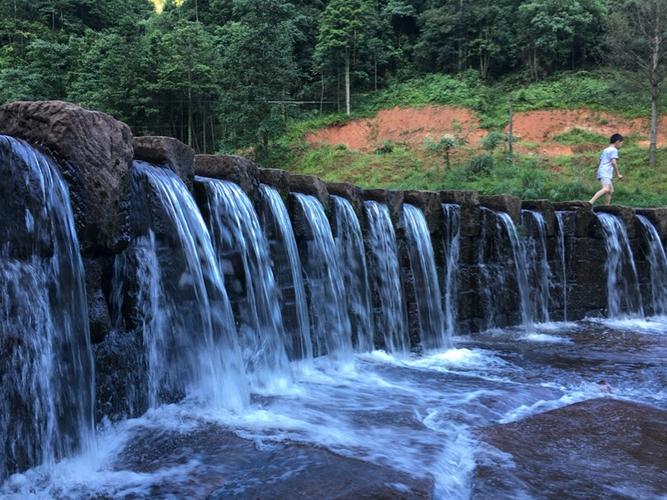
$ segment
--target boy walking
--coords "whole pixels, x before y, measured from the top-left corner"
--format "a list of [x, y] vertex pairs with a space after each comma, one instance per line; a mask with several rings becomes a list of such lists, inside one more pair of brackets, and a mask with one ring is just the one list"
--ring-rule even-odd
[[617, 162], [619, 157], [619, 150], [622, 146], [624, 139], [621, 134], [615, 133], [610, 138], [610, 145], [601, 153], [597, 173], [597, 179], [601, 182], [602, 188], [594, 195], [590, 201], [593, 205], [597, 199], [604, 195], [606, 206], [611, 203], [612, 194], [614, 190], [612, 180], [615, 171], [620, 179], [624, 179], [618, 168]]

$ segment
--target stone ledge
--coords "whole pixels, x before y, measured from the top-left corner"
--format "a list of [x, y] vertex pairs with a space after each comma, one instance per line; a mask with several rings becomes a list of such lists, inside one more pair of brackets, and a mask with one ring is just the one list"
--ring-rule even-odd
[[142, 136], [133, 138], [134, 159], [160, 165], [166, 164], [185, 182], [189, 189], [192, 189], [194, 174], [194, 163], [195, 153], [192, 148], [174, 138], [161, 136]]

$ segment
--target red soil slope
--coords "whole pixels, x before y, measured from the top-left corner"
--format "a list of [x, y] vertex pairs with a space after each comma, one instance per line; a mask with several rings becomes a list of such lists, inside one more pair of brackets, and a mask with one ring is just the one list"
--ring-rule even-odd
[[[394, 108], [380, 111], [374, 118], [355, 120], [340, 126], [331, 126], [306, 135], [307, 143], [315, 146], [324, 144], [333, 145], [343, 144], [349, 149], [367, 152], [372, 151], [387, 141], [405, 143], [411, 146], [422, 146], [425, 138], [429, 136], [436, 140], [446, 134], [464, 139], [467, 145], [473, 147], [478, 145], [487, 132], [480, 128], [479, 121], [473, 112], [465, 108], [444, 106], [428, 106], [420, 108]], [[520, 139], [516, 149], [525, 153], [537, 153], [547, 156], [567, 155], [578, 152], [577, 148], [555, 142], [555, 137], [574, 128], [584, 129], [597, 134], [608, 136], [616, 132], [626, 135], [648, 136], [648, 119], [625, 119], [609, 113], [581, 109], [577, 110], [545, 110], [514, 113], [514, 135]], [[660, 128], [665, 131], [658, 136], [659, 147], [667, 144], [667, 117]]]
[[355, 120], [341, 126], [328, 127], [307, 135], [306, 140], [310, 145], [327, 144], [332, 145], [343, 144], [350, 149], [365, 151], [372, 151], [386, 141], [400, 142], [416, 146], [422, 145], [426, 137], [431, 136], [435, 141], [444, 135], [456, 136], [466, 140], [467, 144], [475, 144], [485, 135], [485, 131], [479, 128], [479, 122], [474, 113], [464, 108], [440, 106], [427, 106], [422, 108], [396, 108], [379, 111], [374, 118]]

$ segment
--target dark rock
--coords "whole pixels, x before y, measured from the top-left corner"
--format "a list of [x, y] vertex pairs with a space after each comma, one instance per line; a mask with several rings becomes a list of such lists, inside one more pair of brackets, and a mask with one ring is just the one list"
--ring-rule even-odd
[[663, 241], [667, 240], [667, 208], [655, 208], [651, 209], [636, 209], [636, 213], [644, 216], [648, 218], [655, 226], [660, 236]]
[[195, 154], [192, 148], [174, 138], [159, 136], [143, 136], [133, 138], [134, 158], [136, 159], [158, 165], [168, 165], [184, 182], [191, 189], [194, 176], [194, 160]]
[[438, 234], [442, 234], [442, 208], [440, 198], [440, 193], [431, 191], [409, 190], [404, 192], [404, 203], [408, 203], [418, 207], [422, 210], [426, 219], [429, 230], [432, 236]]
[[498, 211], [502, 211], [508, 213], [517, 226], [521, 221], [520, 213], [521, 207], [521, 200], [513, 196], [505, 195], [496, 195], [494, 196], [479, 196], [480, 204], [485, 207]]
[[629, 207], [613, 205], [602, 205], [594, 208], [594, 212], [599, 213], [608, 213], [619, 217], [625, 225], [629, 238], [633, 238], [636, 236], [635, 223], [636, 223], [635, 216], [635, 212], [633, 208]]
[[441, 203], [447, 203], [463, 205], [479, 205], [479, 194], [477, 191], [469, 190], [445, 190], [440, 192]]
[[242, 157], [233, 155], [195, 155], [195, 174], [201, 176], [230, 181], [237, 184], [255, 201], [259, 195], [259, 170], [257, 165], [252, 161]]
[[556, 225], [555, 216], [555, 212], [553, 204], [547, 200], [524, 200], [521, 205], [522, 209], [532, 210], [539, 212], [543, 215], [545, 221], [547, 237], [555, 236], [555, 229]]
[[403, 199], [404, 195], [403, 191], [380, 189], [364, 189], [362, 193], [364, 200], [376, 201], [387, 205], [389, 209], [392, 221], [396, 225], [399, 223], [402, 212]]
[[473, 496], [480, 498], [514, 496], [518, 487], [528, 496], [544, 498], [563, 498], [575, 495], [579, 498], [606, 498], [610, 496], [626, 496], [618, 492], [632, 492], [632, 497], [655, 498], [665, 495], [667, 482], [667, 411], [647, 405], [609, 399], [593, 399], [532, 416], [517, 422], [480, 429], [478, 434], [482, 440], [503, 452], [511, 455], [513, 466], [509, 469], [504, 460], [495, 459], [482, 462], [476, 470]]
[[280, 194], [285, 201], [290, 190], [290, 182], [289, 180], [290, 176], [289, 172], [280, 169], [266, 168], [259, 168], [259, 178], [260, 182], [276, 189]]
[[576, 210], [580, 208], [592, 209], [592, 205], [588, 202], [584, 201], [578, 201], [574, 201], [554, 202], [553, 205], [555, 210], [559, 211], [572, 210]]
[[301, 193], [314, 196], [326, 207], [328, 207], [328, 193], [326, 185], [319, 177], [308, 175], [290, 175], [289, 180], [289, 184], [290, 192], [295, 193]]
[[327, 183], [326, 186], [329, 194], [342, 197], [348, 200], [352, 205], [360, 221], [363, 216], [363, 197], [361, 188], [348, 183]]
[[575, 236], [578, 238], [591, 238], [604, 239], [604, 232], [600, 221], [590, 207], [583, 207], [575, 211]]
[[13, 102], [0, 107], [0, 133], [23, 139], [49, 153], [57, 162], [69, 187], [79, 240], [84, 251], [94, 248], [114, 246], [120, 232], [119, 204], [121, 197], [127, 186], [127, 176], [133, 158], [132, 135], [128, 126], [106, 114], [84, 109], [74, 104], [60, 101], [40, 101], [36, 102]]
[[461, 236], [466, 236], [473, 237], [479, 235], [480, 231], [480, 215], [479, 194], [475, 191], [440, 191], [440, 202], [445, 203], [457, 204], [461, 206], [460, 213], [461, 220], [460, 231]]

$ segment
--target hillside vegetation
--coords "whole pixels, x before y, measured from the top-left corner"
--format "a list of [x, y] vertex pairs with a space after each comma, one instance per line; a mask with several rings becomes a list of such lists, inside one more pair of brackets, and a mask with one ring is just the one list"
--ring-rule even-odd
[[[564, 73], [538, 83], [519, 86], [510, 80], [491, 85], [484, 84], [472, 73], [457, 77], [433, 75], [396, 84], [381, 92], [356, 97], [357, 111], [350, 116], [338, 113], [292, 121], [287, 130], [276, 142], [272, 163], [295, 172], [318, 175], [328, 181], [345, 181], [368, 187], [438, 189], [475, 189], [488, 194], [511, 194], [525, 198], [545, 198], [555, 200], [589, 199], [598, 188], [595, 173], [599, 153], [607, 144], [610, 130], [620, 130], [628, 137], [621, 152], [621, 170], [627, 178], [615, 183], [614, 202], [639, 206], [667, 205], [667, 152], [659, 147], [657, 167], [653, 169], [648, 167], [647, 146], [646, 99], [639, 92], [630, 92], [617, 84], [617, 75], [600, 71], [592, 72]], [[372, 138], [374, 131], [367, 120], [396, 108], [412, 110], [410, 123], [399, 118], [392, 131], [397, 140], [375, 140], [363, 148], [352, 148], [335, 142], [342, 129]], [[429, 128], [428, 120], [440, 106], [442, 116], [467, 110], [476, 120], [478, 127], [470, 131], [470, 123], [454, 119], [451, 128], [433, 132]], [[525, 138], [517, 128], [522, 118], [540, 110], [537, 123], [526, 122], [528, 132], [539, 129], [537, 138]], [[508, 154], [507, 131], [510, 97], [514, 113], [514, 153], [511, 161]], [[444, 137], [453, 139], [448, 167], [444, 151], [433, 146]], [[547, 125], [545, 119], [554, 121], [554, 133], [543, 139], [538, 136]], [[423, 127], [413, 127], [421, 112], [424, 119]], [[318, 136], [332, 139], [329, 143], [316, 141]]]

